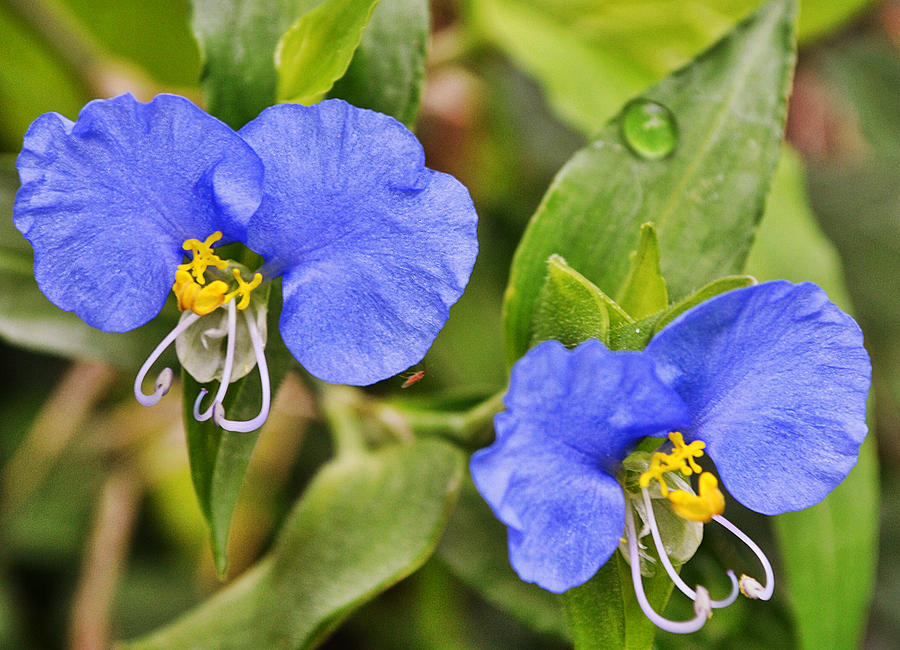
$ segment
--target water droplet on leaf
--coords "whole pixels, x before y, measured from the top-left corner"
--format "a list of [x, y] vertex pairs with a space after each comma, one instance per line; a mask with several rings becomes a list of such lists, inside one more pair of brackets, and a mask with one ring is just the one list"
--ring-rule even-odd
[[644, 99], [638, 99], [631, 102], [625, 107], [622, 122], [622, 134], [624, 140], [633, 153], [645, 159], [652, 160], [659, 160], [671, 154], [675, 149], [678, 138], [677, 124], [674, 116], [668, 108], [658, 103]]

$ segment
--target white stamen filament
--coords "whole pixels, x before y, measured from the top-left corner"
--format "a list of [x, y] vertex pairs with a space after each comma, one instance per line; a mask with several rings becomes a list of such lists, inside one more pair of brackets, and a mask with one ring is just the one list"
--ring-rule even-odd
[[183, 332], [201, 317], [192, 312], [188, 317], [178, 323], [174, 329], [160, 342], [143, 364], [136, 377], [134, 384], [134, 392], [136, 400], [144, 406], [152, 406], [158, 403], [171, 387], [173, 379], [173, 371], [169, 368], [165, 368], [157, 377], [153, 393], [148, 395], [143, 392], [142, 385], [145, 378], [152, 366], [159, 358], [168, 346]]
[[764, 588], [756, 579], [746, 575], [741, 575], [740, 584], [742, 593], [750, 599], [769, 600], [774, 593], [774, 573], [770, 562], [762, 550], [751, 538], [729, 521], [720, 515], [714, 515], [713, 519], [731, 532], [748, 546], [758, 558], [764, 568], [766, 584]]
[[230, 301], [227, 306], [227, 326], [226, 355], [220, 384], [212, 404], [205, 412], [199, 413], [200, 404], [208, 391], [203, 387], [194, 403], [193, 416], [198, 421], [205, 421], [212, 417], [216, 403], [222, 403], [229, 386], [233, 367], [236, 332], [236, 310], [234, 301]]
[[270, 388], [268, 371], [264, 353], [264, 346], [255, 321], [248, 310], [244, 312], [260, 375], [262, 394], [262, 402], [259, 414], [253, 419], [246, 421], [235, 421], [226, 419], [222, 403], [218, 400], [214, 402], [212, 418], [215, 424], [224, 429], [235, 432], [249, 432], [260, 428], [267, 418], [270, 406]]
[[702, 628], [712, 613], [708, 591], [703, 587], [698, 585], [694, 602], [695, 618], [685, 621], [671, 621], [658, 614], [652, 607], [646, 597], [643, 587], [640, 569], [640, 562], [633, 514], [631, 508], [626, 506], [625, 511], [625, 531], [628, 544], [632, 578], [637, 599], [642, 610], [649, 620], [662, 629], [674, 633], [684, 634], [695, 632]]
[[[650, 529], [658, 555], [663, 566], [677, 588], [692, 600], [697, 600], [696, 592], [687, 585], [673, 567], [663, 544], [656, 522], [649, 493], [645, 488], [641, 490]], [[737, 598], [740, 592], [738, 581], [733, 571], [728, 569], [727, 573], [732, 583], [732, 591], [724, 600], [709, 600], [711, 608], [723, 608], [732, 604]]]

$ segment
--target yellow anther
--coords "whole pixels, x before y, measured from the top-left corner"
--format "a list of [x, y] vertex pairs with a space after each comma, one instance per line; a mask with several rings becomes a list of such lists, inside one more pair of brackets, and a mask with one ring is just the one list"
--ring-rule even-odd
[[722, 493], [718, 487], [718, 482], [715, 476], [708, 472], [702, 472], [698, 481], [699, 495], [694, 495], [682, 490], [673, 491], [668, 497], [675, 513], [686, 519], [701, 522], [709, 522], [714, 515], [720, 515], [724, 510], [725, 501]]
[[221, 270], [227, 269], [228, 263], [217, 256], [212, 249], [212, 244], [221, 239], [223, 234], [218, 230], [202, 241], [192, 238], [185, 241], [182, 249], [193, 252], [193, 259], [189, 262], [178, 266], [179, 270], [192, 272], [197, 283], [204, 285], [205, 281], [204, 273], [209, 266], [214, 266]]
[[642, 489], [648, 487], [650, 482], [654, 478], [658, 480], [662, 496], [668, 496], [668, 487], [663, 479], [665, 473], [673, 471], [679, 471], [685, 476], [689, 476], [694, 473], [700, 473], [702, 468], [694, 460], [704, 455], [705, 442], [697, 440], [685, 445], [682, 433], [676, 431], [670, 433], [668, 437], [674, 448], [672, 452], [668, 454], [657, 452], [652, 456], [650, 466], [639, 478], [639, 484]]
[[178, 300], [179, 309], [184, 311], [189, 309], [199, 315], [205, 315], [214, 311], [226, 301], [227, 283], [220, 281], [213, 281], [209, 285], [203, 286], [196, 282], [188, 271], [179, 268], [176, 274], [176, 280], [173, 286], [173, 290]]
[[244, 281], [239, 270], [240, 269], [234, 268], [233, 275], [239, 286], [224, 297], [225, 303], [236, 297], [241, 297], [237, 305], [237, 309], [242, 310], [249, 306], [250, 302], [250, 293], [262, 283], [262, 274], [257, 272], [249, 282]]
[[[705, 442], [698, 440], [685, 445], [683, 435], [679, 432], [675, 431], [670, 433], [668, 437], [673, 444], [675, 448], [672, 454], [680, 459], [680, 469], [685, 476], [701, 472], [701, 467], [693, 460], [702, 456]], [[687, 462], [691, 468], [688, 470]]]

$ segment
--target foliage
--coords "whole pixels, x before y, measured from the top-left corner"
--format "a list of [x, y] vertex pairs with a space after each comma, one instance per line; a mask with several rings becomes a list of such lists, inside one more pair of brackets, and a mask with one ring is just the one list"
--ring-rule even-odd
[[[0, 344], [7, 358], [0, 423], [0, 647], [121, 646], [131, 648], [219, 647], [629, 647], [858, 647], [864, 639], [886, 646], [897, 636], [896, 557], [900, 393], [896, 241], [900, 120], [895, 26], [867, 0], [471, 0], [435, 3], [424, 0], [60, 0], [14, 1], [0, 5], [0, 40], [7, 45], [0, 73]], [[14, 163], [29, 123], [49, 110], [74, 120], [87, 101], [128, 91], [144, 101], [163, 91], [184, 95], [236, 131], [273, 105], [336, 98], [391, 116], [417, 133], [429, 167], [452, 174], [468, 187], [479, 216], [479, 258], [467, 288], [424, 361], [369, 388], [342, 387], [314, 379], [295, 359], [311, 335], [284, 341], [283, 305], [301, 286], [286, 276], [269, 289], [266, 351], [275, 402], [265, 428], [241, 434], [195, 418], [193, 400], [202, 386], [185, 370], [172, 393], [151, 410], [134, 403], [130, 390], [137, 368], [179, 318], [172, 298], [150, 324], [124, 333], [104, 333], [51, 304], [34, 281], [32, 249], [10, 219], [19, 182]], [[637, 605], [627, 561], [616, 552], [589, 581], [559, 596], [521, 580], [510, 565], [507, 532], [473, 485], [466, 470], [471, 454], [491, 441], [512, 365], [540, 342], [554, 338], [570, 348], [591, 337], [614, 349], [638, 350], [682, 314], [722, 293], [778, 278], [815, 282], [861, 323], [875, 371], [867, 440], [851, 475], [819, 505], [767, 521], [736, 506], [728, 512], [776, 561], [776, 596], [768, 604], [741, 598], [689, 637], [658, 631]], [[332, 273], [377, 277], [370, 256], [387, 260], [383, 281], [393, 292], [411, 267], [451, 273], [431, 250], [442, 228], [424, 208], [417, 221], [427, 235], [405, 247], [394, 230]], [[714, 598], [727, 590], [725, 567], [759, 575], [755, 557], [709, 526], [698, 552], [680, 571], [689, 585], [706, 584]], [[351, 315], [388, 296], [359, 293], [342, 317], [312, 319], [341, 356], [341, 326], [374, 332], [408, 364], [428, 346]], [[307, 190], [333, 196], [340, 190], [307, 174], [292, 179], [266, 218], [266, 232], [306, 222]], [[675, 621], [693, 617], [690, 603], [659, 570], [643, 580], [653, 607]], [[251, 418], [261, 407], [257, 372], [233, 383], [223, 407], [235, 419]], [[405, 322], [437, 330], [436, 308], [422, 279]], [[309, 137], [275, 135], [256, 144], [267, 151], [295, 147], [283, 160], [302, 159]], [[297, 231], [266, 249], [301, 252], [310, 231]], [[358, 200], [337, 200], [333, 219], [376, 201], [374, 189]], [[360, 162], [379, 178], [389, 143]], [[235, 260], [258, 267], [256, 254], [234, 245]], [[379, 365], [373, 360], [353, 370], [368, 377]], [[158, 363], [176, 366], [172, 351]]]

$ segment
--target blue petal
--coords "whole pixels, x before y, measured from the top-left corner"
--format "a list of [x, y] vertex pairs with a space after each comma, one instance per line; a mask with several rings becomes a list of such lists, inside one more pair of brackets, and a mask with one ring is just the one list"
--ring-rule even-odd
[[622, 459], [639, 439], [679, 428], [688, 422], [688, 413], [680, 398], [657, 378], [652, 361], [635, 352], [611, 352], [594, 339], [570, 351], [556, 341], [545, 342], [529, 351], [513, 368], [506, 404], [508, 410], [495, 417], [496, 442], [473, 456], [470, 467], [475, 484], [498, 518], [508, 526], [511, 563], [522, 578], [557, 593], [586, 582], [615, 550], [624, 526], [624, 499], [619, 485], [612, 476]]
[[73, 311], [90, 325], [106, 331], [125, 331], [146, 323], [162, 308], [183, 255], [181, 244], [190, 237], [202, 239], [220, 229], [230, 241], [244, 238], [246, 225], [261, 198], [262, 166], [257, 156], [235, 132], [182, 97], [162, 94], [144, 105], [127, 94], [109, 100], [97, 100], [86, 104], [75, 123], [56, 113], [43, 114], [29, 127], [17, 163], [22, 185], [16, 197], [13, 222], [35, 249], [35, 276], [43, 293], [62, 310]]
[[703, 439], [728, 491], [745, 506], [767, 515], [806, 508], [820, 501], [844, 479], [857, 460], [858, 449], [867, 432], [865, 416], [871, 368], [858, 325], [830, 301], [822, 290], [810, 283], [795, 285], [780, 280], [722, 294], [686, 312], [657, 335], [645, 350], [657, 361], [659, 373], [682, 397], [692, 412], [692, 423], [685, 433], [687, 439]]
[[[515, 420], [498, 416], [496, 428], [506, 434], [503, 440], [475, 454], [470, 462], [473, 479], [498, 516], [508, 527], [510, 562], [520, 577], [550, 591], [560, 593], [588, 581], [610, 557], [618, 545], [624, 527], [624, 497], [619, 483], [584, 456], [562, 445], [549, 444], [543, 432]], [[496, 493], [501, 495], [493, 501], [486, 495]]]
[[447, 318], [450, 306], [462, 295], [477, 254], [476, 214], [467, 190], [454, 177], [424, 168], [422, 149], [414, 135], [392, 118], [331, 99], [311, 107], [284, 104], [269, 108], [239, 132], [261, 156], [266, 168], [265, 195], [259, 210], [248, 226], [248, 245], [265, 257], [269, 274], [283, 273], [284, 307], [280, 323], [282, 337], [292, 353], [309, 372], [326, 381], [365, 385], [392, 375], [421, 360]]

